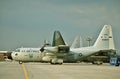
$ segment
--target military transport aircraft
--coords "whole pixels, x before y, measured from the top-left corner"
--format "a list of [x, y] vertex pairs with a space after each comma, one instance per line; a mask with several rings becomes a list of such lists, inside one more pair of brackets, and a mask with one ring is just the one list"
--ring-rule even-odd
[[63, 62], [70, 61], [70, 62], [81, 61], [85, 58], [89, 56], [93, 55], [102, 51], [111, 52], [115, 50], [113, 37], [112, 32], [111, 26], [109, 25], [105, 25], [99, 35], [94, 45], [89, 47], [72, 48], [69, 47], [71, 46], [66, 45], [59, 31], [55, 31], [54, 33], [52, 46], [44, 46], [41, 48], [18, 48], [14, 53], [13, 51], [12, 56], [13, 60], [19, 61], [19, 63], [29, 61], [39, 61], [50, 62], [52, 64], [62, 64]]

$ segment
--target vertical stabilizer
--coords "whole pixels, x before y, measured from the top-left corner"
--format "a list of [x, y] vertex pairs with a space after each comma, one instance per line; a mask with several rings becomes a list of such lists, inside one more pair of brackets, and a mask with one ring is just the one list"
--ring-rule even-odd
[[97, 39], [94, 45], [94, 47], [102, 49], [115, 49], [114, 44], [112, 32], [111, 26], [109, 25], [104, 25], [104, 26]]
[[76, 37], [73, 42], [71, 46], [71, 48], [78, 48], [82, 47], [82, 38], [80, 36], [76, 36]]
[[59, 31], [54, 31], [53, 41], [52, 46], [65, 45], [66, 45]]

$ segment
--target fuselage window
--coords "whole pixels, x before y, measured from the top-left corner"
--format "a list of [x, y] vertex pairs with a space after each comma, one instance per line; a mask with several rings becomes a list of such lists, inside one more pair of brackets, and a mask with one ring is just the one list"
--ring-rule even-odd
[[39, 52], [37, 50], [33, 50], [32, 52]]
[[20, 51], [23, 52], [25, 52], [25, 50]]
[[20, 52], [20, 50], [18, 49], [16, 50], [14, 51], [16, 52]]
[[25, 51], [28, 52], [30, 52], [30, 50]]

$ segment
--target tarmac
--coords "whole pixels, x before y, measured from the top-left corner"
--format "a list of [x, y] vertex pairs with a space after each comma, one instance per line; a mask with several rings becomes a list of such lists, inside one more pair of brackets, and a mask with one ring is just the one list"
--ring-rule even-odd
[[90, 63], [64, 63], [61, 65], [52, 65], [48, 63], [32, 62], [20, 64], [18, 64], [18, 62], [13, 61], [9, 62], [3, 61], [5, 62], [0, 62], [0, 79], [120, 79], [120, 67], [111, 66], [109, 63], [106, 63], [102, 65], [94, 65]]

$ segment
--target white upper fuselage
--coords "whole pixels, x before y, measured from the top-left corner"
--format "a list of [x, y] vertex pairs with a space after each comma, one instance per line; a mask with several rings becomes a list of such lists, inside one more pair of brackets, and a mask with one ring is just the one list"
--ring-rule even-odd
[[17, 50], [13, 52], [12, 55], [13, 60], [20, 61], [40, 61], [41, 57], [40, 53], [41, 54], [40, 48], [17, 48], [19, 49], [15, 49]]
[[[112, 50], [110, 49], [115, 50], [113, 38], [111, 26], [109, 25], [105, 25], [101, 31], [94, 45], [90, 47], [74, 48], [75, 49], [71, 48], [70, 49], [69, 51], [65, 52], [67, 48], [67, 50], [68, 50], [68, 46], [66, 49], [64, 46], [56, 47], [52, 46], [54, 47], [44, 47], [43, 50], [45, 51], [41, 52], [40, 49], [41, 48], [20, 48], [14, 52], [12, 53], [12, 57], [14, 60], [21, 61], [48, 61], [48, 62], [52, 60], [52, 58], [54, 62], [52, 63], [57, 63], [55, 62], [59, 59], [63, 59], [65, 61], [79, 61], [86, 57], [87, 57], [96, 53], [97, 53], [102, 50], [103, 51], [110, 50]], [[64, 51], [63, 49], [64, 47]]]
[[[17, 50], [13, 52], [12, 55], [13, 60], [20, 61], [24, 61], [25, 62], [30, 61], [28, 62], [37, 61], [45, 61], [43, 60], [42, 59], [42, 58], [47, 56], [47, 60], [44, 60], [48, 62], [49, 62], [51, 58], [51, 55], [55, 55], [50, 53], [51, 52], [45, 52], [48, 53], [46, 56], [43, 56], [40, 50], [40, 48], [17, 48], [19, 49], [15, 49]], [[99, 51], [100, 50], [98, 50], [93, 47], [82, 47], [84, 48], [79, 48], [73, 49], [71, 48], [69, 52], [69, 53], [66, 54], [64, 58], [65, 61], [72, 61], [81, 60], [81, 58], [91, 55]], [[53, 50], [53, 47], [52, 48]]]

